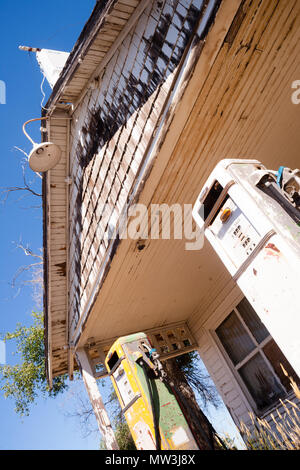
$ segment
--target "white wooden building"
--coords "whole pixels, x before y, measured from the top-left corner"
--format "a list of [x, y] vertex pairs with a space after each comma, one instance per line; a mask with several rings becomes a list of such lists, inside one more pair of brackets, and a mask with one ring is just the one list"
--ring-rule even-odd
[[[289, 373], [294, 374], [287, 361], [207, 241], [201, 250], [185, 250], [185, 239], [122, 238], [122, 212], [136, 202], [149, 207], [153, 204], [193, 204], [204, 182], [218, 161], [224, 158], [251, 158], [259, 160], [268, 168], [276, 169], [283, 164], [291, 168], [299, 167], [300, 131], [300, 107], [291, 102], [292, 84], [300, 75], [300, 3], [290, 0], [161, 0], [99, 0], [70, 54], [47, 104], [47, 134], [43, 137], [59, 145], [63, 151], [60, 163], [43, 175], [45, 279], [45, 340], [49, 383], [58, 375], [68, 373], [72, 378], [74, 368], [88, 360], [90, 376], [100, 376], [98, 366], [115, 338], [139, 331], [147, 332], [164, 357], [197, 349], [235, 422], [249, 422], [249, 411], [266, 418], [282, 399], [295, 400], [288, 382], [278, 363], [283, 361]], [[103, 206], [115, 209], [108, 217], [103, 217]], [[265, 377], [262, 385], [257, 376]]]

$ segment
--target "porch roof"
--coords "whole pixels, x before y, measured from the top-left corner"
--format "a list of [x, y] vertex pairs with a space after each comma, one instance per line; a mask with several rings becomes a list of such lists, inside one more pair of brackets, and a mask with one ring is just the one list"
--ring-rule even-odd
[[[163, 124], [137, 188], [136, 200], [146, 205], [165, 203], [193, 204], [202, 185], [217, 162], [224, 158], [252, 158], [260, 161], [267, 167], [274, 169], [283, 164], [292, 168], [297, 167], [300, 142], [298, 108], [291, 101], [291, 85], [300, 74], [300, 5], [289, 2], [242, 2], [235, 0], [222, 2], [214, 24], [206, 38], [204, 45], [194, 50], [190, 61], [182, 76]], [[114, 337], [183, 320], [192, 325], [194, 316], [202, 316], [205, 321], [207, 308], [217, 296], [228, 290], [233, 281], [209, 245], [205, 242], [205, 249], [196, 252], [184, 250], [184, 240], [153, 240], [147, 239], [142, 250], [134, 240], [121, 240], [114, 257], [109, 260], [109, 268], [94, 290], [87, 310], [80, 320], [76, 337], [70, 338], [77, 347], [83, 347], [93, 339], [100, 343]], [[51, 373], [55, 375], [67, 371], [67, 352], [57, 349], [58, 356]], [[56, 174], [53, 169], [48, 181], [47, 198], [55, 197], [56, 189], [52, 180]], [[54, 114], [62, 109], [63, 104], [52, 98], [49, 103]], [[54, 120], [50, 127], [52, 141], [57, 137]], [[53, 329], [51, 338], [62, 338]], [[48, 238], [45, 246], [47, 251], [53, 239]], [[62, 222], [67, 225], [68, 216], [66, 212]], [[66, 310], [62, 310], [62, 318], [66, 319]]]

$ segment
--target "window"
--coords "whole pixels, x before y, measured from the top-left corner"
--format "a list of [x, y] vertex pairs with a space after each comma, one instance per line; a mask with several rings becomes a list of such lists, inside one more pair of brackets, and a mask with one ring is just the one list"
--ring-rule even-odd
[[284, 397], [290, 390], [290, 383], [288, 378], [284, 374], [280, 364], [282, 364], [289, 375], [299, 384], [299, 379], [289, 363], [248, 301], [245, 297], [227, 317], [215, 331], [231, 361], [236, 371], [243, 381], [255, 402], [258, 410], [262, 411], [268, 407], [276, 403], [279, 399]]

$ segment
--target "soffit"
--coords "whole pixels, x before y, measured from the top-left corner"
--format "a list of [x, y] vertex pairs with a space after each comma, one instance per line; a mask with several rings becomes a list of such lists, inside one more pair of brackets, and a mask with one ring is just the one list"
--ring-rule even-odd
[[[172, 128], [162, 144], [153, 169], [138, 200], [145, 203], [193, 204], [203, 184], [218, 161], [223, 158], [251, 158], [259, 160], [268, 168], [277, 169], [281, 164], [295, 169], [299, 165], [298, 150], [300, 143], [298, 107], [291, 102], [291, 84], [300, 73], [299, 55], [300, 51], [300, 5], [282, 2], [275, 4], [271, 1], [263, 4], [256, 2], [244, 2], [240, 23], [236, 22], [223, 44], [207, 78], [199, 91], [191, 113], [177, 136], [172, 135]], [[100, 340], [178, 321], [184, 321], [198, 314], [205, 320], [208, 307], [230, 281], [229, 275], [206, 241], [204, 250], [193, 252], [184, 250], [184, 241], [146, 240], [144, 249], [140, 250], [136, 241], [125, 240], [121, 243], [81, 336], [80, 343], [84, 344], [90, 336]], [[183, 99], [177, 111], [177, 116], [186, 104]]]

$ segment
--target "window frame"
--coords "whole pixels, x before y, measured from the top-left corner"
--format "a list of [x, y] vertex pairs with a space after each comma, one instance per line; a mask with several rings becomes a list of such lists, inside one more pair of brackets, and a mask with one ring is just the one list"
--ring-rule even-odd
[[[260, 344], [256, 339], [242, 317], [237, 308], [244, 296], [242, 296], [240, 300], [226, 310], [225, 314], [222, 317], [210, 332], [217, 346], [227, 363], [237, 382], [248, 401], [250, 406], [257, 416], [265, 415], [269, 410], [277, 407], [280, 402], [280, 399], [278, 399], [268, 406], [261, 409], [259, 409], [254, 398], [240, 374], [239, 369], [245, 365], [249, 360], [257, 354], [260, 354], [266, 365], [279, 384], [283, 391], [284, 395], [281, 399], [285, 399], [291, 394], [285, 388], [270, 362], [267, 358], [263, 350], [263, 348], [274, 338], [269, 334]], [[246, 355], [244, 359], [235, 365], [223, 345], [216, 331], [221, 324], [227, 319], [232, 312], [235, 314], [245, 330], [252, 340], [255, 347], [251, 352]]]

